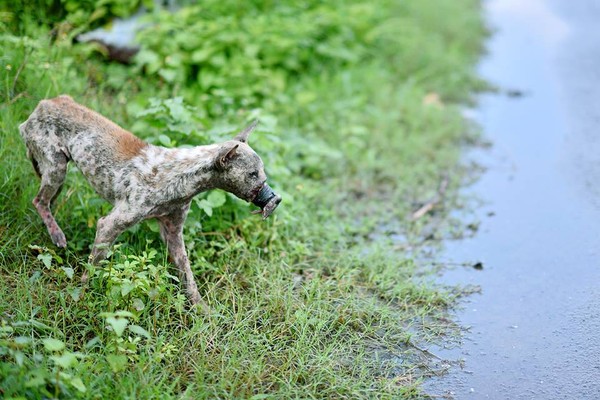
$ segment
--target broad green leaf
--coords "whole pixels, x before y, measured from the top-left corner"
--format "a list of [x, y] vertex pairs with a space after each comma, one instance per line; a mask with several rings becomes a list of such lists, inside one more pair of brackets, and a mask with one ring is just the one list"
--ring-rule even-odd
[[182, 122], [178, 121], [176, 122], [171, 122], [167, 123], [167, 127], [170, 131], [178, 133], [182, 133], [189, 136], [194, 129], [194, 124], [193, 126], [191, 122]]
[[40, 270], [36, 270], [29, 279], [30, 284], [31, 283], [34, 283], [41, 278], [42, 274]]
[[74, 269], [70, 267], [61, 267], [61, 268], [64, 272], [66, 276], [70, 279], [72, 279], [74, 275]]
[[160, 67], [160, 57], [155, 52], [145, 49], [141, 49], [137, 54], [135, 58], [137, 63], [146, 66], [147, 72], [151, 74], [156, 72]]
[[158, 136], [159, 141], [163, 146], [170, 147], [171, 145], [171, 139], [167, 136], [163, 134], [162, 134]]
[[82, 287], [77, 287], [67, 290], [67, 292], [75, 302], [78, 302], [80, 298], [82, 289], [80, 288]]
[[124, 369], [127, 364], [128, 358], [124, 355], [115, 354], [111, 354], [106, 356], [106, 359], [110, 366], [113, 372], [118, 372]]
[[159, 225], [157, 220], [153, 219], [151, 219], [144, 222], [146, 223], [146, 224], [151, 231], [157, 233], [160, 231]]
[[128, 329], [132, 332], [136, 334], [144, 337], [148, 339], [152, 338], [151, 337], [150, 333], [140, 326], [131, 324], [133, 325], [129, 325]]
[[105, 319], [110, 325], [113, 329], [116, 335], [120, 337], [123, 333], [129, 322], [128, 319], [124, 318], [109, 317]]
[[45, 349], [52, 352], [59, 351], [63, 350], [65, 347], [65, 343], [60, 340], [52, 338], [41, 339]]
[[212, 216], [212, 207], [210, 203], [205, 199], [201, 199], [203, 200], [196, 200], [196, 205], [197, 203], [198, 207], [202, 209], [209, 217]]
[[165, 57], [165, 65], [176, 68], [181, 66], [182, 62], [183, 62], [182, 57], [183, 59], [182, 53], [178, 52], [174, 52]]
[[23, 336], [18, 336], [13, 339], [13, 341], [14, 345], [19, 348], [22, 348], [30, 345], [32, 341], [33, 340], [29, 337]]
[[96, 336], [88, 341], [84, 346], [87, 349], [93, 348], [95, 345], [101, 342], [100, 338]]
[[65, 352], [65, 353], [59, 356], [53, 356], [49, 357], [54, 361], [54, 363], [64, 369], [68, 368], [76, 364], [78, 360], [75, 354], [70, 352]]
[[145, 307], [145, 306], [144, 302], [140, 299], [138, 298], [134, 298], [132, 302], [132, 306], [138, 311], [142, 311]]
[[206, 60], [212, 55], [215, 50], [213, 48], [209, 47], [205, 47], [198, 50], [195, 50], [191, 55], [191, 60], [195, 63], [200, 63]]
[[210, 192], [207, 198], [208, 204], [209, 202], [212, 208], [216, 208], [222, 206], [226, 201], [226, 195], [221, 191], [216, 191], [216, 190]]
[[25, 360], [25, 356], [23, 352], [16, 350], [18, 351], [14, 351], [13, 356], [17, 365], [22, 366], [23, 366]]
[[134, 289], [135, 289], [135, 285], [131, 283], [127, 282], [124, 282], [121, 286], [121, 291], [120, 289], [121, 295], [121, 296], [125, 297], [126, 296]]
[[70, 380], [71, 385], [76, 388], [79, 392], [84, 393], [88, 390], [87, 389], [85, 385], [83, 383], [80, 377], [75, 377]]
[[160, 76], [168, 82], [174, 82], [177, 76], [177, 71], [169, 68], [163, 68], [158, 71]]
[[41, 260], [46, 267], [47, 268], [51, 268], [52, 261], [52, 257], [50, 254], [46, 253], [42, 254], [37, 255], [37, 259]]
[[191, 120], [191, 112], [186, 107], [183, 103], [183, 97], [176, 97], [172, 99], [165, 100], [165, 105], [169, 111], [170, 114], [173, 119], [178, 122], [187, 121]]

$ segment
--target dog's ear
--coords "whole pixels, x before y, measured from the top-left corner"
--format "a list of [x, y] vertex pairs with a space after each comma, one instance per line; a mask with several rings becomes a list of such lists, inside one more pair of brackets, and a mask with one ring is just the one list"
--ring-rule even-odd
[[259, 121], [255, 119], [252, 123], [239, 133], [236, 135], [234, 139], [243, 143], [247, 143], [249, 134], [255, 129]]
[[222, 150], [218, 157], [216, 161], [216, 166], [220, 169], [224, 169], [232, 159], [236, 157], [237, 151], [239, 144], [237, 144], [231, 148], [226, 148]]

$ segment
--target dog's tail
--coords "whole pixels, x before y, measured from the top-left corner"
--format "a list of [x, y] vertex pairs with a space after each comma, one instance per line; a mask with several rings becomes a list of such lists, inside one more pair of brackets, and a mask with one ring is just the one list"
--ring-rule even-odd
[[25, 143], [26, 149], [26, 153], [28, 158], [31, 162], [33, 166], [35, 172], [38, 177], [41, 178], [41, 174], [39, 168], [38, 162], [33, 156], [27, 136], [27, 129], [29, 118], [19, 125], [19, 129], [20, 135]]

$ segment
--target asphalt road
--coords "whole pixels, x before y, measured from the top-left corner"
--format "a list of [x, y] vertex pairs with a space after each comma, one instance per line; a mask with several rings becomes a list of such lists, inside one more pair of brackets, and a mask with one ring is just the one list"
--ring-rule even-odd
[[489, 41], [488, 54], [481, 66], [482, 75], [503, 89], [522, 92], [524, 96], [485, 95], [475, 113], [475, 118], [494, 145], [491, 150], [471, 155], [489, 169], [477, 183], [465, 191], [486, 201], [477, 214], [482, 224], [475, 238], [448, 244], [447, 258], [456, 262], [482, 261], [484, 270], [457, 268], [443, 275], [442, 282], [481, 285], [482, 293], [468, 298], [457, 317], [469, 329], [461, 348], [452, 350], [434, 349], [438, 355], [450, 359], [464, 359], [464, 368], [454, 367], [446, 377], [429, 382], [426, 387], [431, 393], [465, 399], [600, 399], [600, 1], [588, 0], [567, 1], [551, 0], [496, 0], [486, 2], [490, 25], [498, 30]]

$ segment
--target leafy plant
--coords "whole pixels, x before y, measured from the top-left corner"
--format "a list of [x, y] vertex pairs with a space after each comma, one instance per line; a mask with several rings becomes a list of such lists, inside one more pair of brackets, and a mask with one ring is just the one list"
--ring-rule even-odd
[[134, 314], [128, 311], [121, 310], [114, 312], [104, 312], [99, 315], [104, 318], [108, 329], [112, 332], [104, 341], [104, 349], [107, 354], [106, 359], [114, 372], [118, 372], [125, 368], [128, 361], [136, 361], [138, 358], [138, 345], [142, 339], [151, 339], [150, 333], [142, 327], [130, 322], [136, 318]]
[[151, 142], [168, 147], [174, 147], [180, 144], [191, 144], [208, 143], [210, 139], [205, 130], [200, 130], [203, 126], [203, 115], [199, 110], [184, 103], [182, 96], [173, 98], [167, 99], [150, 98], [148, 107], [143, 110], [136, 113], [136, 121], [131, 128], [133, 131], [140, 132], [141, 135]]
[[[0, 385], [3, 394], [7, 397], [21, 395], [37, 397], [46, 396], [56, 398], [60, 395], [67, 397], [74, 397], [87, 392], [87, 388], [78, 374], [74, 371], [80, 360], [85, 357], [82, 353], [68, 351], [64, 342], [56, 338], [48, 337], [37, 340], [30, 337], [21, 335], [15, 336], [16, 332], [23, 329], [23, 324], [10, 324], [3, 320], [0, 323]], [[14, 359], [14, 364], [8, 364], [1, 361], [6, 357]], [[39, 347], [43, 348], [44, 352], [36, 352]], [[20, 388], [14, 380], [20, 381]]]
[[117, 245], [113, 261], [106, 261], [95, 273], [105, 285], [106, 295], [112, 308], [122, 308], [138, 314], [146, 308], [148, 302], [157, 302], [166, 295], [171, 293], [170, 288], [171, 282], [178, 282], [178, 278], [169, 273], [166, 265], [156, 262], [157, 250], [149, 249], [138, 254], [123, 255], [118, 250]]
[[327, 73], [346, 65], [356, 63], [368, 56], [370, 47], [377, 43], [378, 33], [373, 29], [384, 17], [376, 7], [357, 2], [325, 4], [313, 1], [297, 5], [290, 3], [274, 4], [263, 8], [256, 4], [245, 6], [243, 12], [231, 13], [231, 4], [226, 6], [221, 2], [213, 0], [184, 8], [175, 13], [161, 12], [154, 15], [148, 29], [138, 36], [144, 48], [135, 59], [138, 67], [147, 74], [159, 76], [169, 84], [185, 82], [183, 92], [188, 99], [200, 103], [202, 109], [212, 116], [237, 108], [255, 107], [260, 104], [268, 104], [279, 97], [300, 74], [312, 73], [316, 74]]
[[57, 273], [59, 272], [65, 276], [69, 279], [73, 279], [75, 271], [72, 267], [66, 266], [64, 264], [63, 258], [58, 255], [55, 250], [35, 245], [30, 245], [29, 248], [34, 251], [38, 253], [37, 259], [41, 261], [46, 269]]

